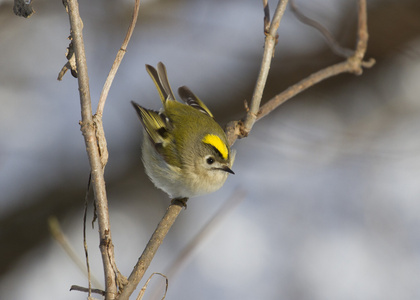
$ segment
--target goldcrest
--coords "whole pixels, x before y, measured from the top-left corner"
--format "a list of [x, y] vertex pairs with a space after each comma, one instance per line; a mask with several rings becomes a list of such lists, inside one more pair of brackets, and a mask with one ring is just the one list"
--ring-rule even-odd
[[185, 86], [178, 88], [178, 94], [185, 103], [177, 102], [169, 84], [165, 65], [159, 61], [157, 70], [150, 65], [146, 65], [146, 69], [154, 82], [159, 93], [163, 106], [159, 112], [147, 109], [132, 101], [133, 106], [136, 110], [144, 129], [144, 134], [142, 146], [142, 159], [147, 174], [156, 187], [166, 192], [173, 199], [189, 198], [213, 192], [221, 188], [229, 175], [234, 173], [231, 168], [234, 160], [235, 153], [231, 150], [224, 132], [204, 103]]

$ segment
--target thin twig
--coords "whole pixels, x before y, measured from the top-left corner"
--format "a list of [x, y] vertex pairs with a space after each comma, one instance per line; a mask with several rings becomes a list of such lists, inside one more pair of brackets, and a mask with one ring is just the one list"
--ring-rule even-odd
[[172, 278], [180, 267], [191, 254], [196, 247], [202, 243], [202, 242], [215, 228], [219, 224], [228, 216], [232, 213], [233, 209], [237, 207], [243, 200], [245, 196], [245, 190], [235, 190], [229, 198], [218, 210], [214, 215], [203, 227], [195, 236], [183, 249], [179, 254], [173, 261], [170, 267], [169, 266], [165, 272], [169, 278]]
[[310, 87], [329, 77], [335, 76], [343, 72], [343, 69], [348, 65], [347, 62], [342, 62], [334, 65], [321, 70], [315, 73], [295, 84], [291, 86], [281, 93], [272, 98], [268, 102], [261, 106], [258, 114], [257, 119], [258, 120], [264, 117], [280, 105]]
[[[108, 152], [106, 140], [102, 122], [102, 117], [105, 104], [110, 88], [121, 63], [134, 30], [138, 17], [140, 5], [140, 0], [135, 0], [135, 4], [133, 10], [132, 18], [123, 42], [117, 54], [106, 80], [101, 93], [96, 113], [93, 117], [98, 148], [99, 148], [100, 155], [103, 168], [104, 168], [108, 160]], [[114, 251], [112, 241], [109, 239], [108, 254], [109, 260], [116, 276], [116, 282], [119, 287], [125, 286], [127, 279], [119, 271], [115, 262]]]
[[[358, 21], [357, 44], [353, 55], [343, 62], [335, 64], [314, 73], [274, 97], [265, 103], [259, 110], [255, 117], [255, 121], [261, 119], [279, 106], [294, 96], [301, 92], [325, 79], [344, 73], [352, 73], [356, 75], [361, 75], [363, 71], [363, 68], [370, 68], [375, 64], [375, 60], [371, 58], [368, 60], [363, 60], [366, 52], [368, 40], [367, 15], [366, 0], [358, 0]], [[233, 144], [237, 138], [246, 137], [250, 131], [246, 131], [244, 123], [240, 121], [231, 121], [226, 127], [226, 132], [230, 144]], [[249, 116], [249, 112], [246, 117], [247, 119]]]
[[[109, 154], [108, 153], [107, 145], [102, 122], [102, 117], [105, 104], [111, 86], [120, 65], [126, 52], [126, 50], [137, 22], [140, 5], [140, 0], [135, 0], [132, 18], [130, 24], [123, 42], [118, 52], [102, 89], [97, 108], [95, 115], [93, 117], [94, 122], [96, 131], [96, 135], [100, 152], [103, 167], [107, 164]], [[117, 274], [119, 272], [116, 270]]]
[[[70, 289], [70, 291], [74, 291], [89, 292], [90, 289], [76, 285], [72, 285]], [[104, 296], [106, 295], [105, 291], [104, 291], [100, 289], [92, 289], [91, 292], [97, 294]], [[90, 295], [89, 298], [90, 300]]]
[[100, 243], [100, 247], [105, 275], [106, 295], [105, 299], [114, 299], [117, 292], [115, 280], [115, 276], [109, 256], [108, 251], [113, 249], [112, 244], [107, 200], [103, 168], [99, 151], [98, 149], [93, 120], [87, 68], [82, 29], [82, 25], [77, 0], [68, 0], [69, 15], [71, 30], [72, 40], [74, 44], [78, 74], [78, 80], [81, 108], [82, 121], [80, 122], [81, 126], [81, 130], [84, 137], [91, 170], [93, 191], [95, 196], [95, 203], [98, 211]]
[[356, 75], [361, 75], [363, 71], [363, 67], [368, 68], [372, 67], [375, 62], [373, 59], [366, 61], [363, 60], [367, 47], [368, 38], [367, 23], [366, 0], [359, 0], [359, 18], [358, 39], [356, 51], [355, 51], [353, 56], [349, 57], [346, 61], [330, 66], [312, 74], [308, 77], [287, 89], [283, 92], [277, 95], [262, 106], [257, 116], [257, 120], [261, 119], [280, 105], [297, 94], [325, 79], [335, 76], [342, 73], [352, 73]]
[[154, 232], [142, 254], [130, 275], [127, 283], [122, 290], [120, 295], [118, 295], [117, 299], [129, 299], [130, 295], [133, 293], [141, 279], [142, 279], [144, 275], [159, 247], [162, 243], [165, 236], [166, 236], [182, 209], [182, 208], [186, 206], [186, 198], [181, 200], [173, 200]]
[[347, 48], [343, 47], [338, 43], [330, 32], [323, 25], [316, 21], [308, 17], [301, 12], [298, 8], [294, 0], [290, 0], [290, 6], [292, 11], [299, 20], [303, 23], [318, 30], [325, 38], [328, 45], [333, 52], [340, 57], [347, 58], [354, 54], [354, 50]]
[[356, 74], [359, 75], [362, 73], [363, 59], [367, 49], [368, 40], [369, 34], [368, 36], [367, 19], [367, 5], [366, 0], [359, 0], [358, 3], [358, 38], [355, 55], [354, 53], [355, 60], [361, 64], [360, 71], [361, 72]]
[[269, 33], [270, 25], [270, 11], [269, 7], [268, 0], [263, 0], [263, 4], [264, 18], [264, 33], [267, 34]]
[[[69, 242], [67, 238], [63, 232], [59, 223], [56, 217], [52, 216], [48, 218], [48, 225], [51, 235], [58, 243], [66, 253], [73, 262], [83, 273], [83, 274], [87, 276], [87, 272], [84, 264], [75, 251]], [[101, 288], [102, 286], [100, 282], [92, 275], [92, 280], [94, 285]]]
[[[229, 216], [230, 216], [234, 209], [242, 202], [245, 197], [245, 191], [241, 189], [236, 189], [229, 198], [218, 210], [214, 215], [182, 250], [173, 261], [171, 265], [167, 268], [165, 272], [166, 276], [172, 280], [175, 276], [177, 271], [179, 271], [181, 267], [194, 251], [215, 229], [220, 224]], [[152, 294], [151, 299], [158, 299], [157, 291]]]
[[102, 116], [105, 104], [109, 91], [118, 69], [126, 52], [127, 47], [130, 40], [136, 24], [138, 17], [139, 10], [140, 4], [140, 0], [135, 0], [135, 4], [131, 22], [130, 23], [129, 27], [124, 40], [118, 52], [104, 85], [100, 96], [98, 106], [96, 111], [96, 115]]
[[87, 214], [88, 206], [89, 194], [91, 182], [91, 174], [89, 174], [88, 183], [87, 188], [85, 194], [85, 202], [83, 220], [83, 241], [85, 256], [86, 266], [88, 281], [88, 297], [91, 297], [91, 288], [92, 290], [91, 281], [91, 276], [89, 260], [88, 243], [87, 245], [86, 226]]
[[268, 33], [266, 33], [266, 36], [264, 48], [264, 52], [259, 75], [256, 84], [248, 113], [243, 124], [243, 131], [246, 136], [251, 130], [256, 120], [260, 105], [264, 88], [266, 83], [271, 62], [273, 55], [276, 42], [276, 34], [282, 17], [286, 8], [288, 1], [286, 0], [279, 0], [278, 4], [271, 23]]
[[[152, 259], [167, 233], [182, 209], [182, 205], [172, 203], [169, 207], [164, 217], [159, 224], [156, 229], [128, 279], [128, 282], [117, 299], [128, 299], [142, 278]], [[276, 33], [280, 23], [281, 18], [287, 4], [287, 0], [283, 1], [279, 1], [274, 17], [269, 30], [266, 34], [266, 39], [263, 59], [260, 73], [251, 103], [250, 109], [246, 117], [241, 131], [245, 136], [248, 134], [258, 117], [262, 115], [260, 112], [260, 104], [262, 96], [262, 92], [264, 88], [268, 73], [276, 42]], [[292, 88], [295, 94], [300, 91], [320, 81], [318, 74], [308, 78], [306, 83]], [[357, 74], [360, 70], [362, 65], [366, 67], [373, 64], [373, 62], [364, 63], [359, 60], [359, 64], [354, 63], [347, 69]], [[342, 68], [342, 64], [338, 64], [331, 67], [327, 72], [330, 72], [329, 77], [338, 74]], [[363, 41], [358, 41], [358, 49], [363, 47]], [[366, 4], [364, 0], [360, 0], [360, 7]], [[354, 61], [350, 57], [347, 62]], [[364, 24], [360, 23], [359, 27], [362, 28]], [[365, 56], [363, 52], [361, 59]], [[325, 72], [325, 69], [319, 72]], [[359, 12], [361, 15], [362, 8]], [[276, 104], [273, 100], [272, 104]], [[237, 132], [236, 128], [233, 132]], [[364, 36], [361, 33], [360, 37]], [[367, 39], [365, 41], [367, 46]]]
[[[161, 273], [155, 272], [151, 274], [146, 282], [140, 291], [136, 299], [137, 300], [142, 300], [148, 285], [153, 277], [155, 275], [159, 275], [165, 278], [166, 285], [164, 294], [161, 299], [162, 300], [163, 300], [167, 297], [166, 296], [168, 289], [168, 284], [169, 282], [168, 277]], [[156, 298], [152, 298], [154, 299], [158, 299], [157, 296]]]

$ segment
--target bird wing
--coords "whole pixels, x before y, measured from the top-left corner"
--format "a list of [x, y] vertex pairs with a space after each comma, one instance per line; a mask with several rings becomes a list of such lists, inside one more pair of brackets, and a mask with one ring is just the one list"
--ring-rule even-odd
[[178, 93], [182, 100], [188, 105], [213, 118], [212, 114], [205, 104], [187, 87], [183, 86], [178, 89]]

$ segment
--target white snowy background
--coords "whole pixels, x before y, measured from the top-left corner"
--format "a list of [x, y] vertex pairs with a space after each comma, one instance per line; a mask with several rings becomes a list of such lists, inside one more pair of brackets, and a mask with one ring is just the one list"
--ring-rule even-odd
[[[167, 299], [262, 299], [329, 300], [420, 299], [420, 34], [420, 6], [418, 1], [377, 1], [369, 1], [370, 42], [367, 57], [375, 57], [378, 63], [361, 76], [344, 75], [328, 80], [293, 99], [256, 124], [249, 137], [236, 142], [237, 155], [232, 175], [221, 190], [211, 195], [190, 200], [162, 245], [147, 273], [164, 272], [186, 245], [226, 201], [236, 193], [244, 193], [243, 200], [212, 231], [169, 280]], [[36, 12], [29, 20], [13, 16], [11, 0], [0, 2], [0, 294], [2, 299], [87, 299], [85, 294], [68, 290], [72, 284], [87, 286], [87, 279], [48, 233], [47, 218], [55, 215], [76, 252], [83, 260], [82, 222], [85, 190], [89, 171], [84, 142], [79, 128], [80, 106], [76, 80], [67, 73], [61, 83], [55, 79], [64, 62], [69, 32], [68, 17], [60, 1], [36, 0], [33, 4]], [[108, 98], [103, 119], [110, 155], [106, 175], [113, 239], [117, 264], [123, 274], [129, 274], [169, 203], [167, 196], [155, 189], [146, 177], [140, 159], [141, 125], [129, 101], [134, 100], [149, 108], [159, 109], [158, 95], [143, 65], [164, 61], [172, 87], [187, 85], [204, 101], [222, 124], [244, 115], [243, 101], [251, 98], [263, 51], [263, 14], [261, 1], [202, 1], [143, 1], [138, 24]], [[263, 102], [311, 73], [340, 60], [328, 50], [321, 34], [302, 24], [287, 10], [280, 26], [278, 43]], [[94, 110], [103, 84], [128, 27], [133, 1], [82, 1], [79, 5], [83, 21], [92, 99]], [[346, 46], [353, 46], [356, 20], [356, 0], [297, 1], [304, 12], [323, 23]], [[88, 235], [92, 272], [102, 283], [103, 279], [97, 231], [88, 225]], [[145, 299], [158, 299], [163, 292], [157, 276]], [[272, 13], [277, 2], [270, 1]]]

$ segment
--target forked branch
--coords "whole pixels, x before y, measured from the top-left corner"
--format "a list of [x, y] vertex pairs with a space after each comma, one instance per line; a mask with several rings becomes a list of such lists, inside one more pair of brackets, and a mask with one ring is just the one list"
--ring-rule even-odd
[[[77, 0], [67, 0], [71, 27], [71, 35], [74, 46], [82, 112], [81, 129], [84, 137], [92, 174], [92, 184], [95, 195], [95, 200], [99, 223], [100, 245], [104, 268], [106, 287], [105, 299], [128, 299], [145, 273], [158, 248], [185, 204], [176, 202], [171, 203], [165, 215], [157, 227], [153, 235], [127, 281], [122, 284], [121, 294], [117, 295], [117, 284], [121, 287], [114, 259], [104, 178], [104, 172], [106, 144], [101, 119], [107, 95], [113, 79], [124, 54], [138, 15], [139, 0], [136, 0], [136, 4], [133, 19], [123, 44], [118, 52], [103, 89], [95, 117], [92, 116], [92, 111], [86, 62], [83, 41], [81, 20], [79, 14]], [[254, 91], [249, 110], [243, 120], [232, 122], [227, 126], [227, 135], [231, 145], [238, 138], [246, 137], [252, 129], [255, 122], [265, 116], [287, 100], [306, 89], [327, 78], [346, 72], [360, 75], [364, 68], [369, 68], [375, 63], [373, 59], [364, 61], [368, 38], [367, 23], [366, 0], [359, 0], [358, 42], [354, 53], [343, 62], [328, 67], [313, 74], [284, 91], [260, 106], [262, 97], [277, 39], [277, 31], [288, 1], [280, 0], [275, 11], [272, 21], [270, 23], [267, 1], [263, 0], [265, 13], [264, 24], [266, 38], [261, 68]]]
[[[91, 170], [92, 185], [95, 197], [95, 206], [98, 218], [100, 241], [100, 247], [103, 263], [106, 284], [105, 299], [115, 299], [117, 292], [117, 283], [120, 287], [124, 279], [119, 273], [116, 266], [112, 241], [104, 176], [104, 169], [107, 162], [108, 154], [104, 132], [102, 124], [102, 113], [109, 90], [116, 73], [124, 55], [135, 26], [138, 16], [140, 0], [135, 0], [135, 5], [132, 19], [127, 33], [121, 48], [118, 53], [104, 86], [95, 116], [92, 116], [92, 107], [90, 95], [89, 82], [82, 31], [83, 27], [79, 12], [78, 4], [77, 0], [64, 0], [63, 2], [69, 15], [71, 36], [72, 51], [74, 51], [79, 89], [82, 115], [81, 130], [84, 137]], [[59, 79], [64, 75], [65, 71], [64, 71]]]
[[[325, 79], [344, 73], [352, 73], [356, 75], [361, 75], [364, 68], [371, 68], [375, 63], [375, 59], [364, 60], [367, 47], [368, 38], [367, 19], [367, 13], [366, 0], [358, 0], [358, 19], [357, 42], [355, 52], [343, 62], [335, 64], [312, 74], [306, 78], [293, 85], [281, 93], [266, 102], [263, 106], [259, 107], [259, 100], [253, 100], [257, 97], [254, 95], [262, 95], [262, 89], [264, 86], [265, 82], [256, 86], [253, 99], [251, 103], [251, 108], [243, 120], [230, 122], [226, 127], [226, 131], [230, 144], [233, 144], [237, 138], [242, 138], [247, 136], [254, 122], [264, 117], [279, 106], [299, 93], [316, 84]], [[262, 68], [269, 69], [269, 63], [263, 63], [266, 58], [264, 55]], [[274, 47], [274, 44], [266, 42], [266, 47]], [[272, 51], [265, 48], [265, 52]], [[258, 111], [254, 111], [258, 105]]]

